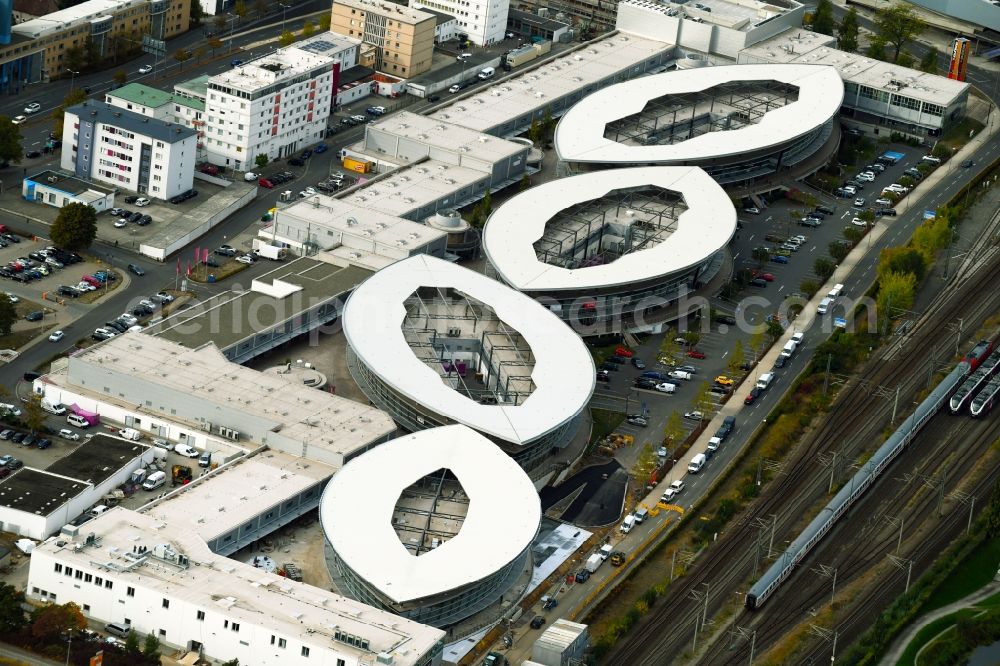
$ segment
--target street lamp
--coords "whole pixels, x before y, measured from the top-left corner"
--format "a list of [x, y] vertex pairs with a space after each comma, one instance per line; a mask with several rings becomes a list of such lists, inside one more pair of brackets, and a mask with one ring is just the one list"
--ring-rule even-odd
[[233, 34], [235, 23], [238, 18], [236, 15], [231, 14], [227, 13], [227, 20], [230, 20], [229, 43], [228, 54], [231, 54], [232, 50], [232, 44]]
[[70, 92], [72, 92], [75, 78], [75, 75], [80, 74], [80, 72], [67, 68], [66, 72], [67, 71], [71, 73], [71, 79]]
[[286, 10], [291, 7], [283, 3], [278, 3], [282, 10], [282, 19], [281, 34], [285, 33], [285, 18]]

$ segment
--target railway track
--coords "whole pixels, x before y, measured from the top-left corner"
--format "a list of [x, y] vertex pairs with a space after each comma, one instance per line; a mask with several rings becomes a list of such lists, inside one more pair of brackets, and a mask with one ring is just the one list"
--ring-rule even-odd
[[[870, 450], [889, 420], [893, 401], [873, 397], [879, 387], [899, 388], [900, 405], [908, 406], [917, 391], [927, 386], [935, 371], [949, 365], [959, 333], [950, 333], [947, 325], [964, 318], [965, 330], [974, 330], [988, 315], [1000, 308], [1000, 291], [994, 288], [998, 260], [995, 255], [979, 263], [975, 270], [964, 271], [960, 283], [935, 300], [907, 334], [902, 347], [891, 345], [869, 364], [863, 376], [844, 389], [827, 418], [814, 433], [798, 446], [768, 489], [721, 538], [705, 552], [690, 571], [603, 663], [633, 666], [681, 662], [681, 657], [694, 643], [695, 622], [699, 616], [711, 617], [729, 603], [753, 572], [759, 540], [767, 544], [773, 523], [775, 550], [803, 524], [802, 517], [811, 515], [822, 499], [826, 498], [830, 474], [817, 464], [818, 455], [837, 451], [840, 461], [853, 460], [862, 450]], [[691, 593], [708, 589], [708, 601]], [[770, 563], [761, 558], [758, 562], [758, 574]], [[801, 568], [807, 568], [817, 559], [812, 554]], [[919, 355], [928, 348], [932, 353]], [[762, 646], [758, 635], [758, 653]]]

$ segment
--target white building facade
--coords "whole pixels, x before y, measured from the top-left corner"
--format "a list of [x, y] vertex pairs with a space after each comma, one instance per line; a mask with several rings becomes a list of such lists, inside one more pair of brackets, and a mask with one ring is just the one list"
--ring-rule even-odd
[[270, 160], [291, 155], [320, 141], [325, 134], [334, 94], [334, 61], [329, 57], [294, 47], [289, 47], [209, 78], [205, 114], [206, 127], [205, 144], [207, 161], [238, 170], [252, 170], [257, 156], [263, 154]]
[[508, 0], [410, 0], [409, 6], [416, 8], [426, 8], [454, 16], [456, 20], [455, 32], [465, 34], [472, 43], [481, 46], [486, 46], [502, 41], [505, 35], [509, 5]]
[[192, 189], [194, 168], [197, 158], [197, 132], [185, 126], [132, 112], [103, 102], [85, 102], [65, 110], [63, 130], [63, 143], [60, 166], [80, 178], [92, 179], [158, 199], [167, 199]]

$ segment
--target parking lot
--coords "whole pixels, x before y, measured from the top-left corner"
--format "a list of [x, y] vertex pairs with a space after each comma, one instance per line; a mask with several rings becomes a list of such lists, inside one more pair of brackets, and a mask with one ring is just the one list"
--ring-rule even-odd
[[[196, 179], [194, 186], [197, 195], [180, 203], [172, 203], [157, 199], [149, 199], [150, 203], [142, 207], [128, 201], [140, 198], [131, 196], [116, 198], [115, 203], [117, 210], [103, 212], [98, 215], [98, 237], [106, 242], [124, 247], [135, 247], [161, 231], [163, 227], [172, 224], [182, 216], [190, 212], [210, 199], [223, 189], [220, 185]], [[140, 225], [135, 222], [143, 216], [149, 216], [149, 223]], [[119, 220], [131, 218], [133, 220], [122, 224]]]

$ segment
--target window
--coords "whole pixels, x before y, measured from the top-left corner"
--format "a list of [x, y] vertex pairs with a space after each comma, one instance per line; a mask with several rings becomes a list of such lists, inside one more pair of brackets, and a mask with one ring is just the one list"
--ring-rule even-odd
[[104, 584], [105, 588], [108, 589], [113, 589], [113, 582], [110, 580], [106, 580]]
[[61, 573], [63, 569], [62, 565], [58, 563], [54, 564], [54, 569], [56, 573]]
[[75, 578], [79, 580], [83, 580], [83, 571], [81, 570], [76, 570], [75, 574]]
[[92, 581], [93, 577], [90, 573], [84, 575], [84, 582], [89, 583], [93, 582]]
[[90, 610], [90, 605], [88, 604], [83, 604], [83, 611], [85, 612], [89, 612]]
[[170, 604], [169, 600], [164, 598], [163, 600], [162, 598], [162, 608], [167, 609], [169, 608]]
[[160, 637], [165, 637], [166, 635], [166, 631], [163, 629], [159, 629], [159, 631], [158, 632]]
[[310, 648], [306, 646], [302, 646], [301, 651], [301, 656], [305, 657], [309, 657], [310, 649]]
[[64, 572], [66, 576], [72, 576], [73, 572], [72, 568], [67, 566], [66, 568], [65, 566]]
[[135, 595], [135, 588], [133, 587], [127, 587], [127, 591], [126, 592], [127, 596], [132, 597], [136, 596]]
[[279, 638], [277, 643], [279, 648], [285, 648], [286, 646], [286, 639], [282, 638]]
[[345, 660], [338, 657], [336, 666], [346, 666]]
[[238, 623], [233, 622], [231, 626], [231, 630], [235, 632], [238, 632], [240, 627], [239, 623]]
[[196, 619], [199, 621], [204, 621], [205, 617], [205, 612], [200, 610], [199, 609], [196, 613]]
[[101, 587], [103, 584], [103, 578], [99, 577], [95, 577], [94, 582], [96, 586]]

